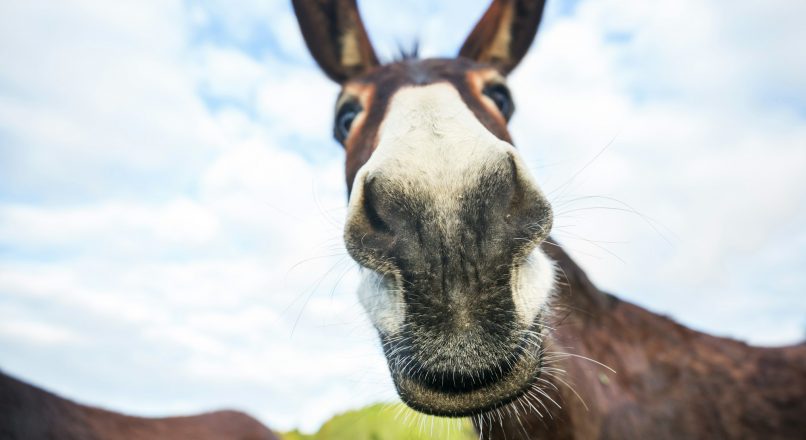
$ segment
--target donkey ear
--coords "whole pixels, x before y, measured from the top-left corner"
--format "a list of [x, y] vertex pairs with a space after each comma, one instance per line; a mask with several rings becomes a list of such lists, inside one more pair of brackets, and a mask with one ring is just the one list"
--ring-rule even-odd
[[362, 73], [379, 64], [358, 11], [356, 0], [291, 0], [305, 41], [313, 57], [328, 77], [339, 83], [341, 83], [354, 76]]
[[512, 71], [526, 54], [534, 38], [544, 10], [545, 0], [493, 0], [490, 6], [467, 38], [460, 51], [459, 56], [480, 62], [492, 64], [505, 75]]

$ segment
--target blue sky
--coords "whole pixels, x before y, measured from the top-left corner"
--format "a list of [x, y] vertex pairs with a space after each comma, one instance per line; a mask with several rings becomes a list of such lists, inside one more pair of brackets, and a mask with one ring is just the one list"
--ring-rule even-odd
[[[339, 242], [345, 203], [342, 153], [329, 134], [336, 87], [317, 71], [304, 47], [288, 5], [281, 1], [145, 1], [124, 3], [81, 0], [66, 2], [34, 1], [0, 4], [0, 240], [0, 366], [7, 371], [84, 402], [136, 413], [158, 415], [230, 406], [250, 411], [275, 428], [313, 428], [333, 413], [370, 402], [396, 398], [376, 339], [354, 296], [356, 271]], [[806, 202], [806, 58], [801, 57], [806, 5], [790, 1], [640, 1], [552, 1], [533, 50], [510, 80], [518, 109], [511, 125], [514, 139], [559, 213], [554, 233], [602, 288], [703, 330], [765, 345], [800, 341], [806, 328]], [[384, 2], [359, 1], [378, 53], [387, 58], [418, 38], [425, 56], [452, 56], [486, 6], [486, 0]]]

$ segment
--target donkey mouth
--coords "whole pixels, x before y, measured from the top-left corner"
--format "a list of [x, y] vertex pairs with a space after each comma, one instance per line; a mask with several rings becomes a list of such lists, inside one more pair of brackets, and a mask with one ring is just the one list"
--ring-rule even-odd
[[[519, 351], [516, 356], [502, 360], [498, 366], [469, 374], [457, 372], [425, 372], [413, 367], [408, 363], [405, 369], [394, 368], [395, 362], [389, 362], [393, 380], [399, 395], [404, 402], [413, 409], [429, 415], [449, 417], [464, 417], [480, 414], [505, 405], [517, 399], [529, 391], [540, 375], [542, 357], [539, 353]], [[415, 374], [408, 373], [411, 371], [420, 371]]]

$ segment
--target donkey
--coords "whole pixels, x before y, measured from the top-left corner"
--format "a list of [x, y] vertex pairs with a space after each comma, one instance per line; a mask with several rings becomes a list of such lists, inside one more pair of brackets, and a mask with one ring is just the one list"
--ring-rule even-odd
[[802, 438], [806, 433], [806, 345], [764, 349], [700, 333], [598, 290], [559, 245], [551, 239], [552, 209], [515, 148], [506, 126], [515, 108], [505, 78], [523, 58], [536, 34], [546, 2], [535, 0], [494, 0], [453, 59], [419, 59], [412, 55], [383, 65], [376, 56], [354, 0], [292, 0], [307, 48], [326, 75], [342, 87], [336, 103], [334, 137], [345, 147], [348, 202], [344, 239], [348, 253], [363, 268], [358, 296], [378, 333], [394, 384], [401, 399], [413, 409], [436, 416], [471, 417], [482, 438], [642, 438]]
[[254, 418], [238, 411], [219, 411], [192, 416], [159, 418], [144, 418], [125, 415], [76, 403], [18, 380], [0, 371], [0, 440], [48, 440], [52, 439], [69, 440], [166, 440], [184, 439], [207, 440], [279, 440], [270, 430]]

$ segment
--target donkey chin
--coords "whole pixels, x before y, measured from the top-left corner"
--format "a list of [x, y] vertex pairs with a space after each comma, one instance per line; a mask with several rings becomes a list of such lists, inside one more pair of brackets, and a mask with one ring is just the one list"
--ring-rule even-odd
[[[534, 250], [521, 265], [513, 267], [508, 285], [493, 286], [464, 295], [458, 294], [453, 298], [446, 298], [441, 288], [423, 291], [413, 283], [402, 280], [399, 275], [385, 276], [369, 270], [364, 275], [360, 291], [361, 301], [378, 329], [391, 374], [398, 393], [405, 403], [418, 411], [433, 415], [459, 417], [481, 414], [512, 402], [530, 390], [539, 377], [543, 359], [542, 344], [547, 332], [542, 324], [547, 312], [545, 308], [553, 287], [554, 265], [540, 250]], [[448, 289], [463, 289], [455, 285]]]
[[[360, 300], [378, 330], [393, 380], [401, 399], [412, 408], [431, 415], [460, 417], [479, 414], [507, 404], [529, 391], [540, 375], [546, 329], [543, 324], [554, 282], [554, 264], [539, 249], [535, 249], [519, 262], [503, 265], [500, 270], [483, 274], [474, 270], [479, 266], [487, 265], [491, 269], [496, 264], [484, 263], [477, 265], [467, 261], [456, 264], [446, 262], [448, 274], [439, 269], [414, 273], [407, 270], [408, 264], [364, 271], [359, 293]], [[459, 266], [467, 266], [472, 273], [460, 270]], [[455, 258], [464, 252], [459, 249]]]

